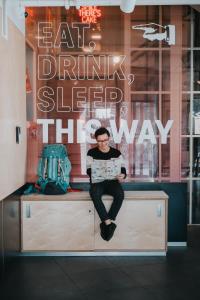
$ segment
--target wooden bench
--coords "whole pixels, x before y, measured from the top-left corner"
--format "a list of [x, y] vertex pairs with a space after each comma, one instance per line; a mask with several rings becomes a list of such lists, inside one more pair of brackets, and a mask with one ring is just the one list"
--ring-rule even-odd
[[[46, 251], [55, 252], [63, 251], [66, 252], [93, 252], [98, 253], [103, 251], [108, 252], [129, 252], [143, 254], [141, 253], [164, 255], [167, 250], [167, 212], [168, 198], [167, 194], [162, 191], [125, 191], [125, 199], [116, 220], [117, 227], [113, 238], [108, 242], [103, 240], [100, 235], [99, 223], [101, 222], [94, 208], [88, 192], [74, 192], [63, 195], [50, 195], [34, 194], [21, 196], [22, 235], [22, 252]], [[112, 197], [105, 194], [102, 198], [107, 209], [110, 208]]]

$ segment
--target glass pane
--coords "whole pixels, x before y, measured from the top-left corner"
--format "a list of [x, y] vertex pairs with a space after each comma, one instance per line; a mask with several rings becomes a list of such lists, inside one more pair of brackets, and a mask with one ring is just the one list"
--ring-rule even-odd
[[138, 25], [147, 25], [144, 27], [148, 28], [153, 26], [149, 23], [154, 23], [153, 25], [155, 29], [155, 30], [159, 30], [159, 27], [156, 25], [159, 24], [159, 7], [157, 6], [136, 6], [131, 16], [131, 28], [132, 26], [131, 33], [131, 46], [134, 47], [157, 47], [159, 46], [159, 42], [158, 40], [152, 41], [148, 38], [148, 35], [145, 36], [145, 30], [140, 28]]
[[135, 75], [135, 80], [133, 84], [131, 85], [131, 89], [135, 91], [158, 91], [159, 87], [159, 60], [158, 51], [133, 51], [131, 54], [131, 73]]
[[182, 142], [181, 157], [181, 177], [189, 177], [190, 166], [189, 165], [189, 138], [182, 138]]
[[167, 50], [162, 52], [162, 90], [165, 91], [169, 91], [170, 87], [170, 51]]
[[136, 134], [138, 135], [140, 133], [142, 126], [144, 120], [151, 120], [152, 127], [154, 131], [155, 134], [157, 134], [157, 128], [155, 124], [155, 120], [159, 119], [159, 112], [158, 95], [141, 95], [135, 94], [131, 96], [131, 109], [132, 107], [131, 115], [133, 120], [137, 120], [139, 121]]
[[[101, 19], [100, 24], [97, 28], [97, 36], [98, 34], [98, 30], [102, 31], [101, 32], [101, 40], [98, 41], [101, 43], [101, 51], [110, 52], [114, 53], [112, 52], [114, 48], [114, 52], [121, 51], [123, 51], [124, 44], [124, 15], [120, 8], [116, 6], [117, 7], [111, 6], [113, 7], [103, 7], [101, 6], [102, 15]], [[97, 40], [96, 38], [95, 41], [93, 36], [93, 39], [96, 44]]]
[[162, 155], [161, 159], [162, 163], [161, 161], [161, 176], [164, 177], [169, 177], [170, 175], [170, 140], [169, 137], [167, 140], [167, 144], [162, 144], [161, 147], [161, 157]]
[[194, 119], [193, 134], [200, 135], [200, 95], [196, 94], [198, 95], [194, 95], [193, 104], [193, 117]]
[[190, 132], [189, 126], [190, 126], [189, 122], [190, 110], [190, 95], [184, 94], [183, 93], [182, 100], [182, 134], [184, 135], [188, 135]]
[[182, 56], [182, 79], [183, 91], [190, 91], [190, 69], [191, 71], [190, 62], [190, 52], [188, 51], [183, 51]]
[[195, 5], [194, 14], [194, 47], [200, 47], [200, 34], [199, 36], [200, 28], [200, 5], [196, 6]]
[[193, 177], [199, 177], [200, 179], [200, 138], [194, 138], [193, 141]]
[[200, 91], [200, 51], [194, 51], [194, 91]]
[[170, 95], [162, 95], [162, 115], [161, 120], [163, 124], [164, 126], [170, 118]]
[[138, 139], [136, 139], [133, 145], [132, 153], [133, 161], [131, 167], [131, 176], [138, 178], [143, 178], [145, 179], [158, 177], [159, 172], [158, 159], [158, 142], [157, 144], [153, 144], [148, 141], [144, 141], [141, 145], [137, 143]]
[[195, 181], [193, 182], [193, 186], [192, 203], [192, 223], [195, 224], [200, 224], [200, 181]]
[[[163, 31], [166, 31], [167, 37], [168, 39], [169, 37], [169, 29], [168, 25], [172, 24], [171, 23], [170, 18], [171, 20], [170, 13], [171, 7], [169, 6], [161, 6], [162, 16], [162, 21]], [[167, 48], [165, 47], [170, 47], [170, 46], [165, 39], [164, 41], [163, 39], [162, 43], [162, 47]]]
[[182, 6], [183, 11], [182, 26], [182, 46], [185, 47], [191, 47], [190, 45], [191, 31], [191, 27], [190, 23], [191, 19], [191, 7], [189, 6]]

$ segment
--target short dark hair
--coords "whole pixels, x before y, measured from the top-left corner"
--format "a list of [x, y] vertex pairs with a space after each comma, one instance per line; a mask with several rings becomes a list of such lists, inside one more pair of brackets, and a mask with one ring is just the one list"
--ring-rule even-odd
[[102, 127], [98, 128], [95, 132], [95, 138], [98, 139], [96, 138], [100, 135], [107, 134], [109, 138], [110, 136], [110, 134], [108, 130], [104, 127]]

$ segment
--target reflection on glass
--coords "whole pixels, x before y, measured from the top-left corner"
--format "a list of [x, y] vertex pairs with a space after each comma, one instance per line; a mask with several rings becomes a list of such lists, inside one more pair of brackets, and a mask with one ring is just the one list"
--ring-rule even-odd
[[170, 13], [172, 8], [169, 6], [163, 6], [161, 7], [162, 11], [162, 25], [165, 26], [169, 24], [170, 24]]
[[190, 62], [190, 55], [191, 55], [189, 51], [183, 51], [182, 58], [182, 83], [183, 87], [182, 90], [185, 91], [190, 91], [190, 69], [191, 71]]
[[200, 135], [200, 95], [196, 94], [198, 95], [194, 95], [193, 106], [193, 115], [194, 121], [193, 125], [194, 123], [193, 133], [196, 135]]
[[200, 34], [199, 36], [200, 28], [200, 5], [199, 5], [195, 7], [194, 8], [194, 35], [194, 47], [200, 47]]
[[168, 50], [162, 52], [162, 90], [165, 91], [169, 91], [170, 87], [170, 51], [166, 51]]
[[190, 28], [191, 30], [191, 7], [187, 6], [183, 6], [182, 9], [183, 14], [182, 15], [182, 46], [185, 47], [190, 47], [191, 32]]
[[194, 54], [194, 91], [200, 91], [200, 51], [196, 51], [195, 49]]
[[143, 95], [133, 94], [131, 98], [132, 118], [139, 121], [137, 129], [136, 135], [140, 133], [142, 126], [144, 120], [151, 120], [151, 122], [155, 135], [158, 131], [157, 128], [155, 124], [155, 120], [159, 119], [158, 110], [159, 112], [158, 101], [158, 95]]
[[164, 177], [169, 177], [170, 175], [170, 140], [168, 137], [167, 142], [167, 144], [162, 144], [161, 147], [161, 176]]
[[136, 75], [135, 80], [131, 87], [132, 87], [132, 90], [139, 91], [158, 91], [159, 87], [159, 56], [157, 51], [133, 51], [131, 54], [131, 73]]
[[189, 165], [189, 145], [190, 141], [189, 143], [189, 138], [182, 138], [182, 142], [181, 157], [181, 177], [188, 177], [189, 175], [190, 168]]
[[190, 108], [190, 96], [188, 95], [184, 95], [183, 93], [182, 100], [182, 134], [184, 135], [188, 135], [190, 132], [189, 126], [190, 126], [189, 122]]
[[133, 146], [133, 153], [132, 151], [133, 158], [133, 164], [131, 168], [132, 172], [131, 171], [131, 176], [138, 178], [146, 178], [146, 179], [150, 178], [154, 178], [158, 176], [158, 144], [152, 144], [152, 143], [148, 141], [144, 141], [143, 144], [138, 144], [136, 140]]
[[170, 95], [162, 95], [162, 108], [161, 106], [162, 112], [162, 117], [161, 119], [164, 126], [170, 118]]
[[132, 152], [133, 164], [131, 168], [132, 170], [132, 176], [143, 178], [153, 178], [158, 176], [158, 139], [156, 139], [157, 144], [152, 144], [150, 141], [146, 140], [141, 144], [137, 143], [142, 127], [144, 120], [150, 120], [154, 134], [158, 134], [158, 130], [154, 121], [158, 119], [158, 95], [142, 95], [134, 94], [131, 98], [131, 106], [132, 110], [131, 113], [133, 120], [139, 120], [136, 133], [136, 138], [132, 148]]
[[[167, 26], [171, 24], [170, 18], [171, 20], [170, 15], [171, 7], [169, 6], [163, 6], [161, 7], [162, 13], [162, 24], [163, 26]], [[162, 47], [167, 48], [165, 47], [170, 47], [170, 46], [166, 41], [162, 41]]]
[[199, 177], [200, 179], [200, 138], [194, 138], [193, 141], [193, 177]]

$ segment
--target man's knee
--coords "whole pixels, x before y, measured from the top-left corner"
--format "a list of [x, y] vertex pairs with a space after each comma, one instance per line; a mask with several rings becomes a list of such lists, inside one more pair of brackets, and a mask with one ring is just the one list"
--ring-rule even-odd
[[122, 199], [123, 201], [124, 199], [124, 191], [125, 190], [121, 189], [120, 196]]
[[91, 185], [89, 192], [92, 199], [92, 200], [96, 201], [94, 200], [101, 198], [102, 194], [102, 190], [101, 186], [97, 184], [92, 184], [94, 185]]
[[124, 191], [120, 183], [118, 182], [116, 186], [115, 192], [116, 196], [117, 197], [119, 201], [123, 201], [124, 199]]
[[124, 191], [121, 186], [117, 186], [119, 187], [116, 187], [116, 189], [114, 189], [112, 194], [115, 200], [116, 199], [118, 201], [122, 202], [124, 199]]
[[118, 194], [117, 192], [117, 197], [119, 201], [123, 201], [124, 199], [124, 193], [123, 189], [119, 189]]

